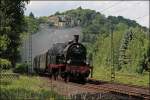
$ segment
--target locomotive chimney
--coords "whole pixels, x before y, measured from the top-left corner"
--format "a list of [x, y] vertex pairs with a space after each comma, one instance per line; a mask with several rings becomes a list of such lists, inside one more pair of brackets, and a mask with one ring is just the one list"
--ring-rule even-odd
[[79, 39], [79, 35], [74, 35], [74, 41], [77, 43]]

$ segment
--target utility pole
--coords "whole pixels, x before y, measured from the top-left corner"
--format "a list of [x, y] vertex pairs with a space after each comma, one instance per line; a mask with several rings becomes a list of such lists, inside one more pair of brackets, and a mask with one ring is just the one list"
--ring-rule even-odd
[[113, 26], [111, 22], [110, 28], [110, 32], [111, 38], [110, 36], [111, 40], [111, 82], [114, 82], [115, 78], [115, 74], [114, 61], [114, 49], [113, 36]]
[[148, 46], [148, 54], [147, 52], [148, 65], [149, 77], [149, 95], [150, 93], [150, 50], [149, 52], [150, 48], [150, 31], [148, 31], [148, 37], [149, 41]]
[[93, 78], [93, 57], [92, 53], [90, 53], [88, 59], [90, 60], [88, 61], [90, 66], [91, 66], [91, 78]]
[[31, 73], [33, 72], [32, 61], [32, 33], [29, 33], [29, 50], [28, 54], [29, 52], [28, 60], [28, 64], [29, 64], [28, 68], [28, 72]]
[[25, 40], [24, 45], [25, 49], [24, 47], [24, 62], [27, 63], [27, 40]]

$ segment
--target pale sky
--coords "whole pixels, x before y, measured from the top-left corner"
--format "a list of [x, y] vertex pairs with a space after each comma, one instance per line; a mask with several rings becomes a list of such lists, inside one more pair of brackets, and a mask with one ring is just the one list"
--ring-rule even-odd
[[134, 20], [136, 20], [136, 22], [143, 26], [149, 27], [149, 1], [31, 1], [26, 7], [25, 15], [29, 15], [30, 12], [33, 12], [35, 16], [48, 16], [53, 14], [57, 11], [61, 12], [72, 9], [75, 9], [80, 6], [83, 8], [94, 10], [101, 13], [105, 15], [106, 17], [111, 15], [112, 16], [122, 16], [129, 19]]

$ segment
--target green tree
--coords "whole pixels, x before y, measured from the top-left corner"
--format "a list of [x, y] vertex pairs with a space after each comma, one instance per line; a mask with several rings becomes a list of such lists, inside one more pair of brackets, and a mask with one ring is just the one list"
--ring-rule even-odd
[[40, 22], [38, 23], [48, 23], [48, 17], [44, 16], [40, 17], [39, 17], [38, 21]]
[[1, 58], [8, 59], [10, 60], [13, 67], [15, 67], [16, 62], [18, 57], [19, 57], [19, 51], [18, 47], [20, 46], [21, 42], [20, 35], [24, 30], [24, 24], [25, 26], [24, 19], [24, 14], [25, 6], [25, 2], [29, 1], [27, 0], [12, 0], [14, 1], [8, 0], [1, 0], [1, 4], [0, 5], [1, 5], [0, 14], [1, 25], [0, 32], [0, 37], [3, 37], [1, 36], [6, 35], [9, 41], [9, 43], [7, 45], [6, 50], [2, 51], [1, 56]]
[[60, 12], [58, 11], [53, 15], [60, 15]]
[[9, 43], [10, 42], [8, 37], [6, 36], [8, 35], [0, 35], [0, 56], [2, 53], [3, 52], [6, 50]]
[[81, 6], [76, 9], [78, 10], [82, 10], [82, 7]]
[[39, 29], [39, 25], [41, 22], [39, 21], [42, 21], [36, 18], [33, 18], [29, 16], [30, 17], [26, 16], [25, 17], [25, 21], [26, 23], [25, 28], [27, 33], [31, 33], [32, 34], [36, 33]]
[[[147, 62], [145, 62], [147, 58], [147, 56], [146, 56], [148, 52], [146, 51], [150, 50], [148, 48], [148, 44], [149, 46], [148, 41], [149, 41], [147, 36], [146, 35], [147, 33], [142, 30], [142, 27], [135, 27], [137, 28], [132, 28], [133, 33], [134, 33], [132, 41], [130, 42], [128, 46], [128, 50], [126, 52], [127, 56], [131, 58], [130, 64], [128, 61], [127, 66], [129, 66], [131, 67], [127, 68], [135, 72], [137, 72], [142, 74], [146, 66], [145, 67], [146, 63]], [[131, 66], [129, 65], [133, 65]]]
[[31, 12], [30, 11], [29, 17], [34, 18], [35, 18], [33, 13]]

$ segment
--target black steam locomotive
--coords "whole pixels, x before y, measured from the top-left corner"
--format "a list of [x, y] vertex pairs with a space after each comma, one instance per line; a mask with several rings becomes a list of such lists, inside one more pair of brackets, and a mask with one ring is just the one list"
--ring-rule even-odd
[[53, 44], [52, 48], [51, 48], [46, 52], [43, 54], [39, 55], [34, 58], [33, 65], [35, 72], [40, 73], [48, 73], [51, 77], [53, 76], [56, 80], [58, 77], [58, 76], [65, 80], [65, 81], [69, 81], [71, 79], [76, 80], [85, 81], [86, 79], [89, 75], [91, 71], [92, 66], [91, 68], [90, 66], [87, 62], [87, 52], [85, 46], [78, 42], [79, 36], [80, 35], [74, 35], [74, 40], [66, 43], [59, 43]]

